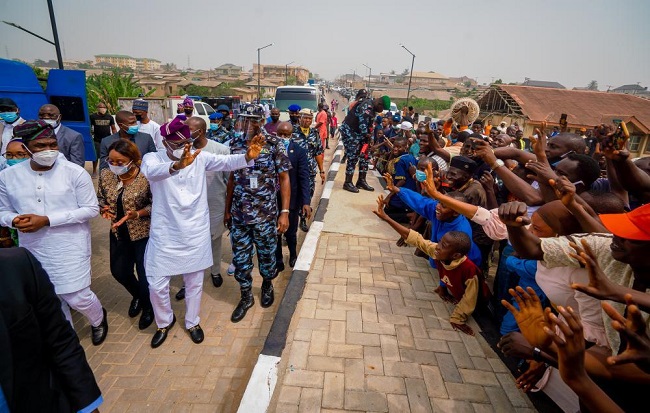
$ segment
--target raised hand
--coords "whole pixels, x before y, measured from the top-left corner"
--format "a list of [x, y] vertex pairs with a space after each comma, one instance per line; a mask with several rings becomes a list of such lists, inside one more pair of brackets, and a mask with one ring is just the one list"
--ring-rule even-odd
[[193, 163], [196, 158], [200, 153], [201, 149], [196, 150], [193, 154], [191, 151], [192, 145], [193, 144], [187, 143], [184, 148], [183, 154], [179, 160], [175, 163], [174, 169], [178, 170], [183, 169]]
[[376, 210], [373, 210], [373, 213], [380, 218], [380, 219], [385, 220], [389, 217], [388, 216], [385, 212], [385, 200], [383, 195], [379, 195], [377, 199], [377, 206]]
[[520, 332], [512, 332], [503, 336], [496, 346], [501, 350], [503, 354], [509, 357], [521, 359], [531, 359], [533, 354], [534, 347], [530, 344]]
[[248, 148], [246, 154], [246, 160], [247, 162], [251, 160], [256, 159], [260, 154], [263, 147], [266, 143], [265, 138], [263, 134], [258, 134], [251, 139], [248, 145]]
[[585, 350], [585, 342], [583, 332], [583, 328], [579, 316], [575, 313], [571, 307], [558, 306], [558, 311], [563, 317], [565, 322], [561, 321], [553, 313], [549, 314], [549, 320], [552, 326], [558, 327], [565, 337], [563, 338], [556, 334], [552, 328], [548, 326], [543, 327], [545, 334], [557, 345], [558, 364], [561, 377], [565, 382], [570, 383], [583, 379], [587, 374], [584, 366]]
[[399, 188], [395, 186], [391, 174], [387, 173], [386, 172], [383, 176], [386, 181], [386, 189], [391, 192], [391, 194], [399, 192]]
[[557, 179], [550, 179], [548, 182], [553, 189], [558, 199], [561, 200], [562, 204], [567, 207], [575, 201], [576, 188], [574, 184], [569, 181], [566, 177], [562, 176], [558, 176]]
[[610, 304], [605, 302], [601, 303], [604, 310], [612, 320], [612, 327], [618, 331], [622, 338], [625, 337], [627, 344], [626, 349], [618, 355], [608, 357], [607, 361], [613, 365], [617, 365], [629, 363], [634, 363], [646, 373], [650, 374], [650, 339], [644, 319], [639, 309], [632, 301], [632, 296], [626, 293], [625, 297], [627, 304], [627, 319], [618, 313]]
[[527, 214], [527, 205], [522, 202], [508, 202], [500, 205], [498, 210], [499, 216], [502, 222], [508, 226], [519, 227], [528, 225], [531, 221]]
[[571, 253], [570, 256], [574, 258], [587, 268], [589, 276], [589, 284], [585, 285], [574, 283], [570, 286], [574, 289], [601, 300], [617, 300], [618, 292], [617, 285], [611, 282], [607, 277], [598, 263], [594, 252], [585, 240], [581, 240], [581, 247], [571, 241], [570, 245], [576, 252], [575, 254]]
[[112, 225], [113, 228], [116, 229], [127, 221], [129, 220], [133, 220], [139, 218], [137, 211], [131, 210], [129, 210], [122, 219]]
[[535, 173], [535, 175], [528, 174], [527, 178], [536, 180], [541, 183], [545, 183], [552, 179], [555, 180], [557, 179], [557, 175], [546, 161], [541, 162], [539, 161], [528, 161], [525, 166], [528, 169]]
[[513, 314], [522, 334], [531, 345], [541, 348], [547, 348], [551, 343], [551, 338], [545, 334], [542, 328], [548, 325], [548, 315], [550, 312], [550, 308], [545, 311], [542, 307], [539, 298], [531, 287], [527, 287], [527, 292], [521, 287], [517, 285], [516, 289], [509, 289], [509, 293], [515, 300], [520, 309], [515, 308], [511, 303], [506, 300], [500, 302]]
[[437, 188], [435, 179], [434, 174], [431, 163], [427, 164], [426, 176], [426, 180], [421, 183], [427, 193], [431, 198], [436, 199], [439, 194]]

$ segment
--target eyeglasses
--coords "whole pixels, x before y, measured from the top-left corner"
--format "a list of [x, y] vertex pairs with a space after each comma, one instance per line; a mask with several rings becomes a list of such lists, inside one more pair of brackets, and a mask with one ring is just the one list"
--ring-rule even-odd
[[6, 153], [2, 154], [3, 157], [7, 159], [24, 159], [30, 157], [28, 156], [30, 155], [25, 152], [21, 152], [17, 153]]
[[175, 141], [165, 140], [166, 144], [172, 149], [176, 149], [185, 147], [185, 145], [194, 143], [195, 139], [185, 139], [187, 140], [179, 141]]

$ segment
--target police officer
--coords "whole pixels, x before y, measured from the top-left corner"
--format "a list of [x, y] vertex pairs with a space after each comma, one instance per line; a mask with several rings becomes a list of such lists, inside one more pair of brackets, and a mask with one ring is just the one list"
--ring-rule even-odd
[[222, 144], [229, 139], [228, 135], [228, 131], [223, 125], [223, 119], [224, 117], [222, 113], [217, 111], [209, 115], [210, 124], [206, 135], [208, 139], [215, 141]]
[[300, 115], [299, 111], [300, 112], [302, 108], [298, 105], [297, 104], [293, 104], [288, 107], [288, 110], [290, 121], [294, 128], [294, 132], [299, 127]]
[[[360, 188], [369, 191], [374, 191], [374, 188], [368, 185], [366, 181], [366, 176], [368, 168], [368, 162], [366, 157], [361, 155], [362, 146], [366, 143], [370, 144], [371, 134], [371, 125], [375, 118], [375, 114], [390, 108], [390, 100], [388, 96], [383, 96], [375, 99], [369, 98], [362, 98], [350, 109], [343, 122], [340, 131], [347, 157], [346, 170], [346, 177], [343, 189], [354, 193], [358, 193]], [[357, 162], [359, 163], [359, 174], [356, 186], [352, 183], [354, 172]]]
[[[252, 286], [253, 248], [257, 250], [260, 275], [263, 279], [261, 291], [261, 305], [266, 308], [273, 304], [274, 296], [272, 281], [278, 274], [276, 266], [276, 237], [278, 233], [284, 233], [289, 226], [290, 183], [288, 171], [291, 167], [284, 144], [276, 137], [267, 135], [262, 127], [264, 113], [259, 105], [248, 105], [238, 117], [237, 122], [241, 127], [242, 135], [234, 137], [230, 144], [231, 154], [245, 153], [248, 141], [258, 135], [266, 136], [266, 142], [254, 166], [233, 172], [229, 177], [226, 199], [225, 223], [229, 227], [233, 253], [233, 263], [236, 267], [235, 276], [240, 285], [241, 299], [231, 316], [231, 322], [238, 322], [244, 318], [248, 309], [253, 306]], [[277, 203], [278, 185], [282, 201], [280, 212]]]
[[222, 104], [217, 107], [216, 111], [222, 114], [223, 118], [221, 123], [222, 127], [228, 131], [231, 131], [234, 126], [234, 121], [231, 117], [230, 114], [230, 110], [227, 105], [223, 104]]
[[300, 110], [298, 128], [294, 127], [294, 132], [292, 136], [292, 140], [301, 147], [307, 151], [309, 161], [310, 179], [310, 199], [315, 191], [315, 185], [316, 175], [320, 173], [321, 185], [325, 183], [325, 173], [323, 165], [324, 152], [318, 130], [311, 127], [314, 115], [311, 109], [305, 108]]

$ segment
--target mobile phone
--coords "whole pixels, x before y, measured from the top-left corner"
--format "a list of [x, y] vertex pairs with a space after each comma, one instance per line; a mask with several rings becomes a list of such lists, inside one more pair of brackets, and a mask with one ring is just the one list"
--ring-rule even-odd
[[560, 128], [561, 130], [565, 130], [568, 124], [567, 121], [567, 116], [569, 115], [562, 113], [559, 122]]
[[629, 132], [624, 122], [620, 122], [617, 127], [615, 132], [612, 138], [612, 143], [615, 150], [624, 150], [625, 148], [626, 142], [629, 137]]

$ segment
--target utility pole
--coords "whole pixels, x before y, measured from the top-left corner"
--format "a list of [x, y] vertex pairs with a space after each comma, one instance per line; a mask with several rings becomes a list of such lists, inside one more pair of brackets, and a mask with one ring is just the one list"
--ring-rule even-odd
[[63, 60], [61, 50], [56, 23], [52, 1], [53, 0], [47, 0], [48, 7], [49, 13], [52, 29], [54, 41], [54, 44], [56, 52], [59, 69], [63, 69], [64, 68], [63, 64]]
[[286, 64], [285, 67], [285, 86], [289, 85], [288, 84], [288, 67], [289, 65], [294, 63], [294, 61], [291, 62]]
[[410, 95], [411, 86], [414, 64], [415, 54], [414, 54], [402, 44], [400, 44], [401, 47], [405, 49], [408, 53], [412, 55], [412, 61], [410, 74], [409, 79], [408, 89], [407, 93], [406, 106], [408, 106]]
[[260, 51], [264, 49], [273, 45], [273, 43], [271, 43], [263, 47], [261, 47], [257, 49], [258, 71], [258, 95], [257, 99], [259, 104], [261, 100], [261, 83], [260, 79], [261, 73], [260, 54]]
[[364, 66], [369, 69], [368, 81], [366, 86], [366, 90], [367, 88], [370, 93], [370, 89], [369, 87], [370, 81], [372, 70], [370, 67], [365, 64], [361, 64]]

